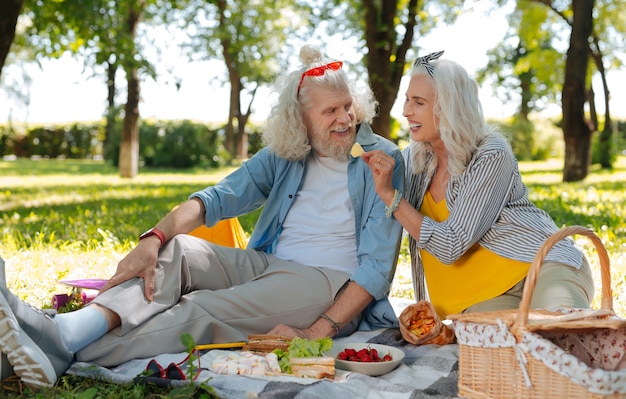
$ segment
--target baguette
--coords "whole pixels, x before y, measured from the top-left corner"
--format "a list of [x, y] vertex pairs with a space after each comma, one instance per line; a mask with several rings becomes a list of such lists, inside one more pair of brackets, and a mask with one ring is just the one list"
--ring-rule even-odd
[[324, 356], [322, 357], [309, 357], [299, 358], [293, 357], [289, 358], [293, 375], [299, 377], [303, 377], [319, 379], [327, 378], [330, 379], [334, 379], [335, 373], [335, 357]]

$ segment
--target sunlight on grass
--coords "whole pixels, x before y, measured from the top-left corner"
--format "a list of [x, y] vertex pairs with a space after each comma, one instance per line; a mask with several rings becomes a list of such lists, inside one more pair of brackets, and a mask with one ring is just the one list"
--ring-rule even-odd
[[194, 169], [179, 171], [152, 169], [148, 171], [141, 170], [137, 177], [131, 180], [119, 177], [117, 170], [102, 161], [82, 160], [47, 160], [33, 161], [21, 159], [14, 161], [0, 161], [0, 170], [2, 177], [0, 188], [4, 189], [14, 187], [37, 187], [60, 186], [73, 187], [77, 185], [83, 185], [87, 182], [94, 184], [105, 184], [110, 186], [141, 185], [150, 183], [155, 184], [183, 183], [192, 184], [205, 184], [214, 183], [222, 179], [229, 173], [233, 171], [235, 167], [212, 169], [214, 170]]
[[124, 253], [111, 247], [103, 246], [91, 249], [87, 251], [80, 247], [57, 248], [42, 245], [42, 247], [16, 251], [3, 251], [2, 256], [7, 260], [6, 277], [12, 292], [22, 299], [41, 308], [50, 308], [53, 294], [70, 292], [69, 288], [56, 282], [62, 279], [85, 278], [108, 278], [114, 273], [117, 262], [123, 257]]

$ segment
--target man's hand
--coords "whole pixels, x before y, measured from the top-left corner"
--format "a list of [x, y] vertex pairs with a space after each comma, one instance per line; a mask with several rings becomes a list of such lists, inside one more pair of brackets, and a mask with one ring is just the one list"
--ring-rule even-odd
[[118, 265], [115, 273], [102, 288], [99, 293], [103, 293], [109, 289], [135, 277], [139, 277], [144, 279], [144, 293], [147, 300], [152, 301], [153, 299], [155, 279], [155, 273], [160, 243], [159, 237], [149, 237], [140, 241], [137, 246], [122, 259]]
[[311, 328], [305, 329], [299, 329], [282, 324], [279, 324], [267, 333], [274, 335], [279, 335], [293, 338], [296, 337], [308, 339], [315, 339], [324, 337], [326, 336], [317, 331], [315, 331]]

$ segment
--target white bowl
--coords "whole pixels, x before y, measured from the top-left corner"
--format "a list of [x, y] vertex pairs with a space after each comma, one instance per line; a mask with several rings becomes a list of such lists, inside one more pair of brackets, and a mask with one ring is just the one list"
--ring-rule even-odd
[[[397, 367], [403, 359], [405, 355], [403, 351], [397, 348], [381, 344], [365, 343], [334, 343], [332, 349], [325, 355], [334, 357], [336, 362], [336, 368], [343, 370], [356, 372], [371, 376], [378, 376], [389, 373]], [[376, 349], [381, 358], [388, 353], [392, 356], [392, 360], [383, 362], [364, 362], [350, 361], [337, 359], [337, 355], [346, 348], [351, 348], [357, 351], [364, 348], [371, 348]]]

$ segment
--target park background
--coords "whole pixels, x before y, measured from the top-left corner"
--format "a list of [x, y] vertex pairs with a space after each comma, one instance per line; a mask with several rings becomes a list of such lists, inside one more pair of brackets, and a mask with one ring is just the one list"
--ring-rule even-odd
[[[17, 123], [46, 124], [95, 121], [100, 119], [106, 106], [106, 86], [102, 80], [83, 68], [81, 60], [66, 53], [60, 59], [42, 60], [41, 65], [33, 64], [24, 65], [30, 78], [30, 101], [27, 105], [8, 96], [6, 90], [0, 90], [0, 123], [12, 120]], [[226, 71], [222, 60], [191, 61], [186, 58], [177, 45], [167, 42], [167, 33], [160, 33], [157, 41], [166, 47], [164, 56], [157, 66], [159, 73], [157, 79], [148, 79], [143, 83], [140, 113], [143, 118], [170, 120], [190, 120], [215, 123], [223, 123], [228, 111], [228, 87], [215, 83]], [[461, 12], [455, 23], [438, 27], [416, 41], [421, 55], [436, 51], [445, 50], [444, 57], [458, 62], [465, 67], [472, 77], [488, 63], [487, 51], [497, 46], [504, 36], [508, 28], [506, 15], [511, 12], [511, 6], [492, 10], [491, 2], [481, 1]], [[480, 95], [486, 117], [496, 119], [509, 117], [515, 113], [517, 105], [516, 101], [506, 101], [501, 97], [493, 95], [490, 81], [481, 86]], [[345, 60], [348, 65], [360, 62], [356, 40], [344, 40], [337, 37], [315, 40], [331, 58]], [[614, 116], [619, 119], [626, 119], [626, 90], [616, 90], [626, 87], [626, 69], [609, 69], [607, 76], [612, 88], [611, 101]], [[254, 106], [252, 119], [256, 122], [262, 122], [269, 112], [269, 107], [275, 99], [270, 87], [263, 87], [258, 94]], [[406, 77], [402, 82], [392, 113], [398, 119], [402, 120], [403, 93], [408, 83]], [[541, 111], [538, 117], [557, 117], [560, 113], [560, 105], [548, 104], [546, 109]], [[12, 75], [9, 80], [20, 81], [18, 67], [6, 67], [6, 74]], [[598, 93], [599, 112], [604, 112], [603, 93]], [[594, 85], [600, 86], [599, 77], [594, 76]], [[175, 76], [182, 79], [177, 89]]]
[[[296, 0], [239, 2], [190, 0], [106, 1], [38, 3], [34, 0], [24, 0], [23, 12], [16, 23], [14, 44], [1, 74], [0, 113], [7, 121], [0, 128], [0, 155], [23, 157], [103, 157], [119, 166], [122, 177], [134, 177], [140, 166], [215, 166], [246, 158], [260, 148], [259, 132], [275, 98], [271, 82], [283, 72], [297, 67], [297, 51], [303, 43], [317, 43], [330, 57], [346, 61], [345, 69], [355, 78], [371, 84], [380, 103], [380, 113], [373, 123], [374, 131], [406, 146], [406, 124], [401, 112], [408, 68], [416, 56], [443, 49], [446, 57], [462, 63], [479, 80], [485, 114], [511, 137], [513, 148], [520, 160], [564, 157], [564, 181], [583, 180], [593, 162], [609, 169], [622, 146], [622, 116], [626, 111], [625, 92], [615, 89], [624, 84], [624, 1], [547, 2], [543, 1], [428, 1], [406, 0], [381, 2]], [[167, 156], [172, 144], [178, 143], [192, 153]]]

